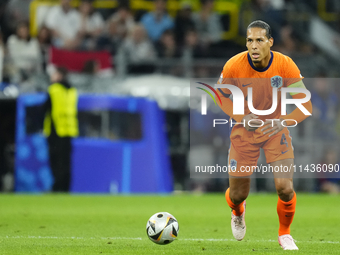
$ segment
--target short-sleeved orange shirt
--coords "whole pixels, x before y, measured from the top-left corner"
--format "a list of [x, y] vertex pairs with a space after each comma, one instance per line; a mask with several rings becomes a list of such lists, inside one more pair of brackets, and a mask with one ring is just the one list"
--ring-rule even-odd
[[[286, 87], [303, 79], [298, 68], [291, 58], [280, 53], [279, 52], [271, 51], [271, 58], [267, 67], [263, 69], [258, 69], [254, 66], [247, 51], [234, 55], [225, 65], [222, 72], [220, 82], [222, 84], [230, 84], [235, 85], [242, 90], [245, 99], [244, 108], [245, 115], [252, 113], [248, 108], [248, 88], [252, 87], [253, 96], [252, 97], [254, 108], [258, 110], [266, 110], [272, 108], [272, 97], [273, 87], [278, 88], [278, 104], [276, 110], [271, 114], [267, 116], [259, 116], [263, 121], [267, 119], [279, 119], [281, 115], [281, 98], [280, 87]], [[262, 142], [268, 139], [268, 135], [263, 135], [259, 128], [254, 132], [249, 132], [241, 125], [234, 125], [231, 135], [231, 139], [236, 136], [247, 137], [249, 138], [249, 142], [253, 143]], [[232, 93], [227, 89], [218, 89], [220, 96], [225, 96]], [[276, 82], [272, 80], [276, 78]]]

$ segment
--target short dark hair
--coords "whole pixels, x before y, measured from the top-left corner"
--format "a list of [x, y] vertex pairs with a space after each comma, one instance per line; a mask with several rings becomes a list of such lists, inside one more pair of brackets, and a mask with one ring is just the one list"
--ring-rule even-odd
[[122, 2], [118, 5], [118, 8], [117, 9], [119, 10], [123, 9], [124, 10], [130, 11], [131, 9], [128, 3]]
[[212, 2], [215, 0], [201, 0], [201, 4], [204, 5], [208, 3], [208, 2]]
[[248, 32], [248, 29], [253, 28], [261, 28], [266, 30], [266, 36], [269, 40], [272, 36], [271, 32], [271, 28], [266, 22], [259, 20], [257, 20], [252, 22], [248, 25], [247, 30]]
[[63, 66], [60, 66], [56, 68], [56, 71], [61, 74], [63, 78], [61, 79], [65, 80], [67, 78], [68, 74], [68, 70], [67, 68]]

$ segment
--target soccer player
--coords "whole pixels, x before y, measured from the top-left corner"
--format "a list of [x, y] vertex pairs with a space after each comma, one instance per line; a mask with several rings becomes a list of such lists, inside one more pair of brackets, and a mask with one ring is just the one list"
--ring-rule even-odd
[[[281, 116], [281, 87], [296, 88], [305, 88], [300, 71], [292, 59], [278, 52], [270, 51], [273, 44], [270, 26], [265, 22], [258, 20], [251, 23], [247, 29], [246, 47], [249, 50], [238, 54], [230, 59], [225, 65], [218, 83], [235, 85], [243, 92], [245, 100], [249, 100], [247, 92], [250, 86], [252, 90], [252, 104], [256, 110], [266, 110], [271, 108], [273, 87], [278, 89], [278, 100], [277, 109], [271, 114], [267, 116], [258, 116], [250, 112], [246, 101], [244, 105], [244, 115], [233, 115], [233, 101], [229, 98], [232, 93], [229, 89], [222, 88], [217, 90], [222, 101], [221, 108], [234, 122], [241, 123], [233, 126], [230, 137], [231, 143], [229, 153], [228, 164], [235, 168], [235, 172], [229, 170], [229, 187], [225, 194], [226, 200], [232, 211], [231, 227], [234, 237], [239, 241], [243, 239], [246, 232], [245, 215], [246, 199], [249, 193], [251, 172], [242, 171], [242, 168], [256, 166], [260, 153], [260, 148], [263, 148], [267, 162], [272, 167], [289, 167], [294, 165], [294, 157], [292, 141], [287, 128], [280, 124], [285, 119], [284, 125], [294, 125], [309, 117], [298, 108], [294, 109], [290, 114]], [[277, 211], [279, 220], [278, 241], [284, 250], [299, 250], [290, 234], [290, 226], [293, 220], [296, 204], [296, 195], [293, 188], [293, 172], [288, 172], [287, 176], [273, 170], [275, 186], [278, 194]], [[292, 99], [302, 99], [307, 96], [303, 93], [291, 93]], [[310, 101], [301, 104], [312, 114], [312, 106]], [[252, 126], [261, 124], [260, 119], [265, 124], [258, 128]], [[280, 119], [280, 121], [271, 121], [267, 119]]]

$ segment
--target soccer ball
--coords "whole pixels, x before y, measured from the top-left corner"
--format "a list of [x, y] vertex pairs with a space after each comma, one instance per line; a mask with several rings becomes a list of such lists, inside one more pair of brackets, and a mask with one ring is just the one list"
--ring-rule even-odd
[[177, 221], [175, 217], [169, 213], [165, 212], [159, 212], [150, 217], [150, 218], [147, 223], [146, 227], [146, 231], [148, 236], [151, 241], [157, 244], [163, 245], [168, 244], [174, 241], [177, 237], [179, 230], [179, 226]]

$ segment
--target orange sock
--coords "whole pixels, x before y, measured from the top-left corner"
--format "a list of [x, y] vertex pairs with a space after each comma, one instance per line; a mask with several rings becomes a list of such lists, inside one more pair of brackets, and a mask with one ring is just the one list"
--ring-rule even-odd
[[243, 202], [239, 204], [237, 204], [237, 205], [232, 202], [230, 198], [229, 191], [229, 187], [225, 193], [225, 197], [228, 204], [231, 209], [233, 209], [233, 214], [237, 216], [243, 215], [242, 214], [244, 211], [244, 207]]
[[294, 214], [295, 214], [296, 202], [296, 195], [294, 191], [294, 195], [293, 197], [290, 201], [286, 202], [282, 201], [279, 197], [278, 200], [277, 207], [277, 211], [279, 219], [279, 236], [287, 234], [290, 234], [290, 226], [293, 220]]

